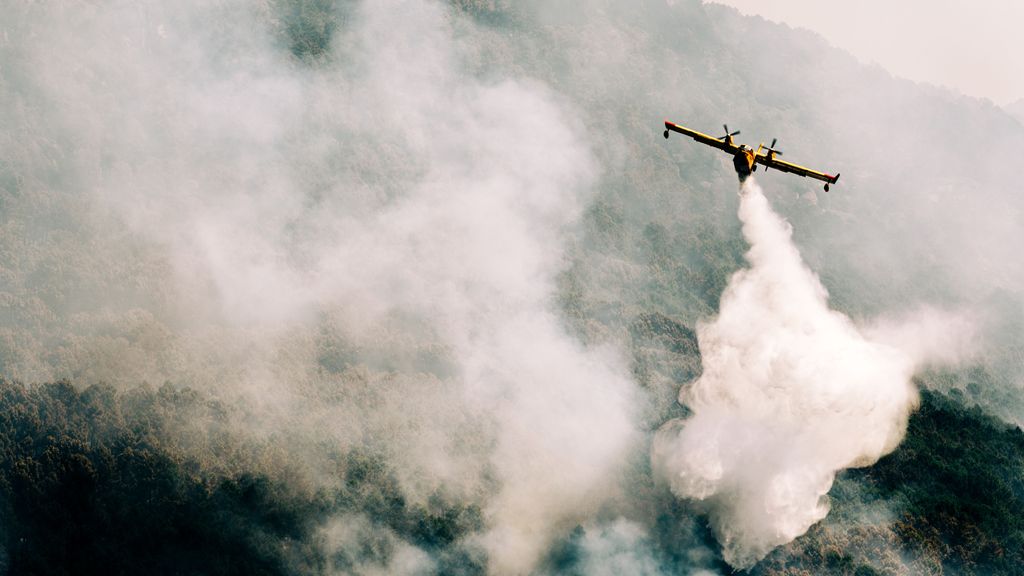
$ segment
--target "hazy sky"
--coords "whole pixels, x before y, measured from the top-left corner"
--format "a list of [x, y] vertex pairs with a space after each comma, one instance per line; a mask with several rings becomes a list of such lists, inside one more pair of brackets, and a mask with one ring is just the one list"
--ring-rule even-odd
[[894, 74], [911, 79], [949, 87], [968, 95], [989, 98], [997, 104], [1003, 105], [1024, 97], [1024, 64], [1020, 57], [1021, 25], [1024, 21], [1024, 3], [1016, 0], [863, 0], [848, 2], [813, 0], [713, 0], [734, 7], [746, 14], [758, 14], [770, 20], [809, 29], [819, 33], [833, 44], [850, 52], [865, 62], [876, 62]]

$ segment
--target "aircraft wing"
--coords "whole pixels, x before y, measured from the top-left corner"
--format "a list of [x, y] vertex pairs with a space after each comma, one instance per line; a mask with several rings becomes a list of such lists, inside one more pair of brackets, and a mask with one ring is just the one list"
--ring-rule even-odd
[[772, 168], [784, 172], [793, 173], [805, 177], [809, 177], [823, 181], [829, 184], [833, 184], [839, 179], [839, 174], [833, 175], [820, 172], [775, 158], [774, 155], [762, 154], [756, 156], [755, 162], [763, 165], [767, 168]]
[[665, 122], [666, 138], [668, 131], [676, 132], [690, 137], [699, 142], [727, 152], [731, 154], [735, 154], [739, 150], [738, 146], [729, 144], [722, 139], [716, 138], [700, 132], [678, 125], [666, 120]]

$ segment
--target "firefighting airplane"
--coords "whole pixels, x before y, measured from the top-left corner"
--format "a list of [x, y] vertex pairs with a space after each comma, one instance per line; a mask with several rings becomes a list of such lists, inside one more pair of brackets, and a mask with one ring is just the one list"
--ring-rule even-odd
[[758, 164], [784, 172], [789, 172], [805, 177], [809, 177], [826, 182], [823, 189], [828, 192], [831, 184], [835, 184], [839, 177], [838, 173], [834, 176], [777, 159], [776, 156], [781, 156], [782, 152], [775, 149], [777, 139], [773, 139], [772, 143], [763, 154], [763, 143], [755, 150], [744, 145], [735, 145], [732, 137], [741, 133], [737, 131], [730, 133], [727, 125], [722, 125], [726, 132], [723, 137], [717, 138], [689, 129], [666, 120], [665, 125], [664, 138], [669, 138], [670, 131], [686, 135], [701, 143], [720, 149], [733, 156], [733, 163], [741, 183], [755, 171]]

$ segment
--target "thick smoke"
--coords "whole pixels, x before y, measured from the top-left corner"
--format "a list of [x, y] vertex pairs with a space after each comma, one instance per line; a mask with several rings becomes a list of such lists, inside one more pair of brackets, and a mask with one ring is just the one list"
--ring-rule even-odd
[[[345, 25], [316, 62], [300, 62], [280, 46], [276, 16], [247, 2], [91, 7], [75, 4], [16, 15], [39, 26], [36, 35], [22, 39], [29, 85], [44, 102], [55, 102], [54, 127], [34, 128], [69, 154], [53, 188], [83, 203], [100, 225], [121, 231], [121, 241], [157, 253], [156, 276], [141, 276], [161, 288], [162, 303], [149, 308], [125, 306], [157, 339], [121, 339], [39, 370], [13, 361], [7, 370], [41, 379], [76, 375], [87, 384], [90, 366], [110, 366], [114, 381], [171, 380], [242, 398], [252, 407], [254, 430], [318, 446], [333, 442], [342, 450], [362, 442], [391, 456], [408, 498], [415, 500], [440, 491], [481, 504], [487, 526], [476, 540], [487, 550], [493, 572], [524, 573], [534, 564], [555, 532], [597, 508], [634, 442], [633, 386], [625, 363], [614, 350], [587, 350], [567, 334], [558, 318], [554, 280], [564, 265], [563, 247], [599, 171], [588, 149], [573, 135], [574, 114], [546, 86], [528, 79], [483, 81], [464, 71], [454, 28], [465, 25], [438, 3], [422, 0], [390, 0], [337, 8]], [[373, 365], [372, 349], [397, 358], [405, 346], [417, 360], [383, 365], [384, 375], [359, 373], [352, 365]], [[37, 175], [51, 158], [27, 153], [24, 173]], [[352, 351], [325, 368], [325, 344]], [[349, 529], [330, 528], [331, 539], [344, 547]], [[158, 359], [142, 369], [125, 369], [147, 353]], [[109, 303], [109, 316], [122, 313], [119, 303]]]
[[960, 346], [958, 342], [925, 341], [915, 326], [927, 331], [944, 324], [940, 313], [932, 312], [925, 321], [877, 330], [889, 337], [882, 341], [869, 338], [847, 316], [828, 308], [826, 289], [804, 263], [791, 239], [791, 227], [772, 210], [757, 183], [752, 178], [742, 187], [739, 214], [750, 249], [746, 256], [750, 267], [734, 273], [722, 297], [719, 314], [713, 321], [699, 324], [697, 332], [704, 368], [703, 376], [680, 392], [680, 402], [692, 409], [691, 417], [668, 422], [658, 432], [652, 457], [678, 496], [706, 502], [726, 560], [735, 567], [748, 568], [776, 546], [795, 539], [829, 512], [827, 494], [839, 469], [869, 465], [895, 448], [904, 435], [908, 418], [919, 400], [911, 379], [917, 364]]

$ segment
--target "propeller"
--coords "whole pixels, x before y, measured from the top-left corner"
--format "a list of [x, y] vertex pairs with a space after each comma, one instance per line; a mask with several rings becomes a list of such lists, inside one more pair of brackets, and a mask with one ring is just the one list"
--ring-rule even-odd
[[722, 137], [723, 140], [730, 137], [735, 136], [740, 134], [740, 131], [738, 130], [734, 132], [730, 132], [727, 125], [723, 124], [723, 129], [724, 127], [726, 136]]
[[768, 153], [773, 155], [777, 155], [781, 156], [784, 153], [780, 150], [775, 150], [775, 146], [777, 142], [777, 138], [773, 138], [771, 145], [768, 148]]

